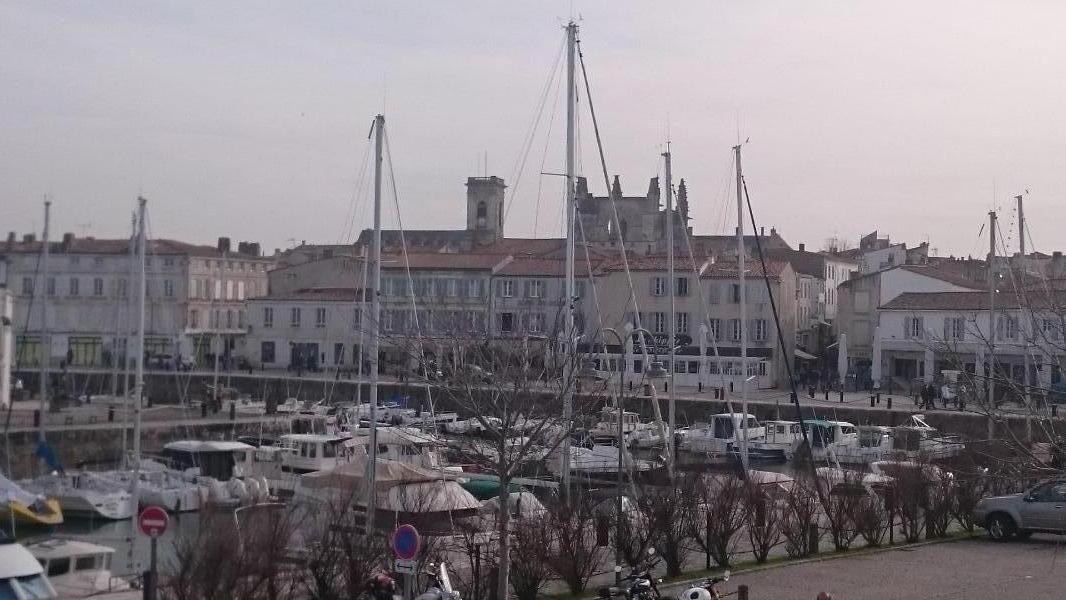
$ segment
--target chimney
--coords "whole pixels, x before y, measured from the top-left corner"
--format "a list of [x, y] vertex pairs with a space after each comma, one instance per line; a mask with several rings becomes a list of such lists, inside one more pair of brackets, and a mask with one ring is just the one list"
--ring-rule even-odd
[[23, 243], [31, 243], [35, 242], [36, 238], [34, 233], [28, 233], [23, 235]]
[[62, 239], [62, 248], [65, 250], [69, 250], [75, 238], [74, 233], [68, 232], [63, 234]]
[[245, 254], [247, 250], [247, 243], [242, 241], [239, 241], [237, 247], [237, 252], [240, 254]]
[[770, 234], [771, 236], [775, 236], [776, 234], [776, 229], [773, 227], [771, 227]]
[[799, 252], [805, 252], [805, 244], [800, 242], [798, 248]]
[[217, 248], [219, 252], [230, 252], [230, 238], [226, 237], [218, 237]]
[[257, 242], [248, 242], [248, 253], [258, 258], [261, 254], [260, 244]]
[[760, 229], [760, 237], [765, 237], [765, 226], [761, 226]]

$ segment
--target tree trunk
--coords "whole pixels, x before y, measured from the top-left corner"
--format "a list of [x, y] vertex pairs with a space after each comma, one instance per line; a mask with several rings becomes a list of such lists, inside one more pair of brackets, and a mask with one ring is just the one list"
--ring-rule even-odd
[[510, 549], [511, 544], [510, 535], [509, 490], [510, 478], [501, 478], [499, 494], [500, 512], [498, 513], [497, 528], [499, 539], [497, 586], [497, 600], [506, 600], [509, 596], [509, 583]]

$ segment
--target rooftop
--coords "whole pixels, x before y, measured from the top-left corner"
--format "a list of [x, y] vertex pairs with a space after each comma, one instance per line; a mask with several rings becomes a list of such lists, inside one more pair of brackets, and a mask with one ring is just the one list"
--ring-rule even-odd
[[[883, 310], [895, 310], [904, 311], [927, 310], [960, 311], [966, 310], [979, 311], [989, 309], [990, 293], [983, 291], [971, 292], [925, 292], [921, 293], [909, 292], [900, 295], [879, 308]], [[1042, 293], [1032, 292], [1027, 293], [997, 292], [992, 300], [996, 309], [1018, 309], [1027, 308], [1037, 310], [1055, 309], [1060, 311], [1066, 304], [1066, 292], [1060, 290]]]

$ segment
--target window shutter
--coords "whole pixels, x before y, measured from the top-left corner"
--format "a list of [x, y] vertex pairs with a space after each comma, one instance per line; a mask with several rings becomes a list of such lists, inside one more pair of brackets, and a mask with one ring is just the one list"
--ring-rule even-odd
[[903, 338], [910, 338], [911, 326], [911, 317], [904, 317], [904, 322], [903, 320], [904, 325]]

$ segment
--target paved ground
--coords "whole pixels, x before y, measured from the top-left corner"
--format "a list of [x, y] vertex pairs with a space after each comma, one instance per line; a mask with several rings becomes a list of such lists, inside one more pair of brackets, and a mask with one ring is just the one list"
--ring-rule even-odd
[[[1001, 544], [980, 538], [824, 560], [748, 573], [737, 573], [723, 588], [732, 593], [740, 583], [748, 586], [751, 600], [814, 600], [820, 591], [828, 591], [835, 600], [865, 600], [926, 599], [947, 600], [1060, 599], [1066, 597], [1066, 537], [1034, 536], [1030, 541]], [[670, 588], [662, 590], [675, 596], [683, 590]]]

